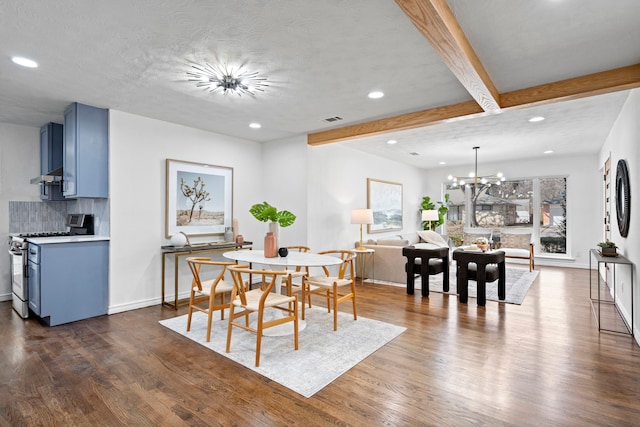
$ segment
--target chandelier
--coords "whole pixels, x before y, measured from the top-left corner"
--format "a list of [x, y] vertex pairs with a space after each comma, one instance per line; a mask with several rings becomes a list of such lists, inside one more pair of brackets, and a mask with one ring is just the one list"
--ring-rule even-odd
[[210, 92], [222, 92], [223, 95], [231, 94], [255, 96], [255, 91], [264, 91], [264, 88], [270, 86], [266, 83], [266, 78], [258, 76], [258, 72], [249, 72], [244, 69], [244, 65], [237, 67], [231, 67], [226, 64], [222, 65], [212, 65], [205, 62], [205, 65], [191, 64], [193, 70], [186, 73], [189, 77], [189, 81], [196, 82], [196, 86], [204, 88]]
[[476, 188], [478, 185], [489, 186], [494, 185], [499, 185], [506, 179], [501, 172], [495, 174], [483, 176], [478, 176], [478, 152], [479, 146], [473, 147], [475, 153], [475, 168], [474, 172], [469, 173], [468, 177], [460, 177], [449, 175], [448, 178], [452, 183], [452, 187], [460, 186], [460, 187], [472, 185]]

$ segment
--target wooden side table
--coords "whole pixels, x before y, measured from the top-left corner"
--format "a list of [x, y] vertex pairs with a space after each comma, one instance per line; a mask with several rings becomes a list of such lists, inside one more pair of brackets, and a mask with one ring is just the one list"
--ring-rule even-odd
[[[356, 265], [356, 276], [361, 277], [361, 283], [364, 284], [364, 278], [366, 268], [365, 267], [368, 260], [370, 258], [372, 265], [372, 275], [371, 279], [375, 281], [375, 259], [374, 254], [376, 250], [368, 248], [363, 250], [354, 249], [353, 251], [357, 254]], [[360, 273], [358, 276], [358, 269], [360, 269]], [[361, 265], [363, 267], [358, 267]]]
[[[486, 306], [486, 281], [492, 282], [498, 279], [498, 296], [500, 300], [504, 300], [506, 296], [506, 278], [505, 255], [504, 251], [493, 251], [489, 252], [473, 251], [467, 251], [458, 249], [453, 252], [453, 258], [457, 264], [456, 270], [457, 276], [457, 291], [460, 303], [467, 303], [468, 299], [468, 279], [476, 280], [477, 286], [477, 302], [478, 306]], [[469, 264], [475, 264], [475, 269], [469, 269]], [[495, 266], [490, 264], [498, 264]]]

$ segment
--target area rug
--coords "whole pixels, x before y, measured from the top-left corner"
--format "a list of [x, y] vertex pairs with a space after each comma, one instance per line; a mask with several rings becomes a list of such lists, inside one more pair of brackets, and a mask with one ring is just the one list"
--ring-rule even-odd
[[[538, 271], [535, 270], [531, 272], [527, 269], [512, 267], [506, 267], [506, 298], [502, 301], [498, 299], [497, 281], [486, 284], [486, 299], [488, 300], [521, 305], [528, 291], [538, 275]], [[442, 274], [430, 276], [429, 281], [429, 290], [435, 292], [444, 293], [442, 289]], [[456, 295], [456, 272], [454, 266], [450, 271], [450, 291], [445, 293]], [[475, 281], [469, 280], [468, 296], [472, 298], [477, 298], [477, 287]], [[374, 283], [388, 284], [407, 288], [405, 283], [386, 282], [375, 280]], [[415, 285], [416, 293], [420, 293], [421, 285], [421, 277], [416, 277]]]
[[230, 354], [225, 352], [227, 330], [228, 322], [219, 320], [219, 314], [215, 315], [212, 324], [211, 341], [206, 343], [206, 314], [199, 312], [194, 313], [190, 332], [186, 332], [187, 315], [159, 321], [162, 325], [288, 388], [305, 397], [309, 398], [347, 371], [406, 330], [406, 328], [358, 316], [357, 320], [353, 320], [353, 314], [338, 312], [338, 330], [333, 332], [333, 316], [324, 308], [314, 308], [305, 311], [306, 327], [299, 332], [299, 349], [294, 351], [292, 335], [271, 337], [265, 336], [262, 340], [260, 366], [255, 368], [255, 351], [256, 337], [254, 333], [234, 328], [232, 338]]

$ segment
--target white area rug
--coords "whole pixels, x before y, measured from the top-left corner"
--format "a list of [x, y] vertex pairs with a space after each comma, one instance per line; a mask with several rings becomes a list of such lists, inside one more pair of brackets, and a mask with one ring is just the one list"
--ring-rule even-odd
[[[538, 275], [538, 271], [535, 270], [531, 272], [527, 269], [511, 267], [506, 267], [506, 298], [502, 301], [498, 299], [498, 281], [492, 282], [486, 284], [486, 300], [502, 302], [521, 305], [530, 287]], [[442, 274], [429, 276], [429, 290], [435, 292], [444, 293], [442, 289]], [[448, 294], [456, 295], [456, 271], [455, 266], [450, 269], [450, 276], [449, 281], [450, 285]], [[475, 281], [469, 280], [468, 296], [472, 298], [477, 298], [477, 287]], [[385, 282], [376, 280], [374, 283], [388, 284], [406, 288], [406, 283]], [[415, 293], [419, 295], [421, 287], [421, 277], [416, 277], [415, 286]]]
[[206, 314], [199, 312], [194, 313], [190, 332], [186, 332], [187, 315], [160, 321], [162, 325], [252, 370], [261, 374], [306, 397], [310, 397], [378, 349], [402, 333], [406, 328], [358, 316], [355, 322], [352, 314], [339, 312], [337, 331], [333, 331], [333, 318], [326, 309], [313, 307], [305, 312], [306, 328], [299, 332], [299, 350], [294, 350], [293, 335], [272, 337], [264, 336], [262, 342], [260, 366], [255, 368], [255, 351], [256, 337], [254, 333], [234, 328], [232, 338], [230, 354], [225, 351], [228, 320], [221, 321], [217, 312], [214, 316], [210, 343], [206, 343]]

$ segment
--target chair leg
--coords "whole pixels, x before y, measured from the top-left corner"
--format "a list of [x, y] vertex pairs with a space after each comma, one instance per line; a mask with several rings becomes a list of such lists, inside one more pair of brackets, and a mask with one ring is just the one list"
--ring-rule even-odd
[[260, 353], [262, 336], [263, 328], [263, 312], [259, 312], [258, 315], [257, 331], [256, 332], [257, 336], [256, 341], [256, 353], [255, 366], [257, 367], [259, 366], [260, 358]]
[[[298, 304], [297, 295], [294, 304], [293, 312], [294, 314], [294, 350], [298, 350], [299, 346], [298, 333], [299, 329], [298, 310]], [[302, 302], [302, 306], [304, 307], [304, 299]]]
[[210, 342], [210, 340], [212, 321], [213, 311], [211, 307], [210, 307], [207, 314], [208, 318], [207, 333], [206, 338], [206, 342]]
[[353, 281], [351, 286], [352, 288], [351, 292], [352, 292], [351, 298], [352, 300], [353, 310], [354, 320], [357, 320], [356, 301], [356, 296], [355, 281]]
[[333, 306], [334, 314], [333, 312], [334, 324], [334, 331], [337, 331], [337, 324], [338, 318], [337, 320], [338, 314], [337, 308], [338, 300], [338, 294], [336, 286], [334, 284], [333, 291]]
[[192, 316], [193, 312], [194, 298], [194, 293], [192, 290], [190, 297], [189, 307], [188, 314], [187, 329], [186, 327], [187, 332], [190, 331]]
[[230, 347], [232, 331], [234, 316], [234, 309], [235, 307], [232, 303], [230, 307], [229, 319], [227, 335], [226, 349], [226, 353], [230, 353]]

